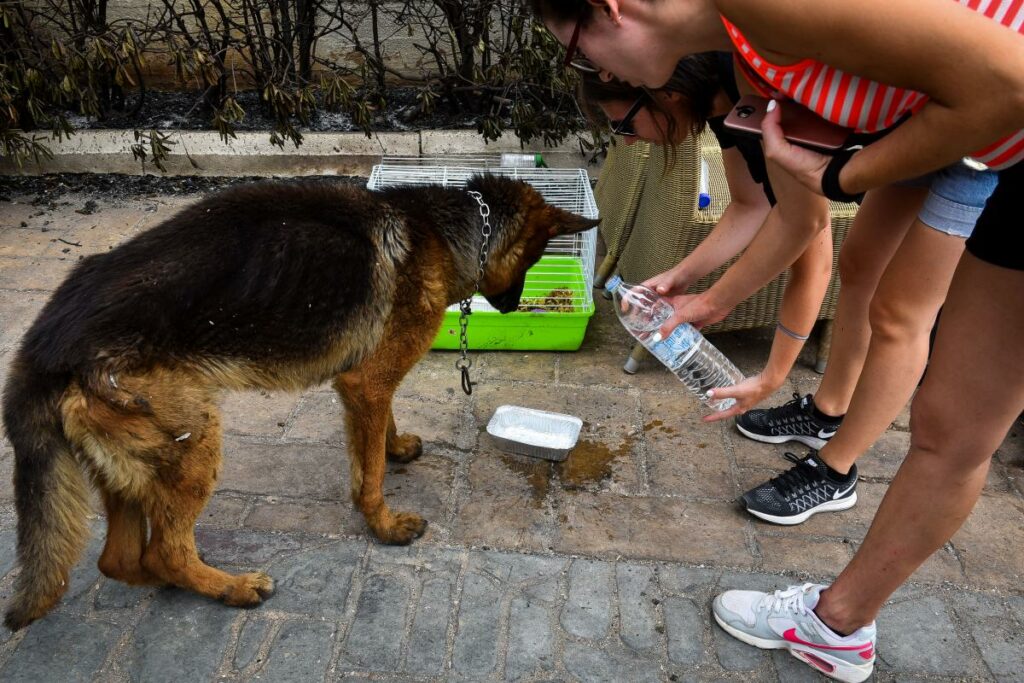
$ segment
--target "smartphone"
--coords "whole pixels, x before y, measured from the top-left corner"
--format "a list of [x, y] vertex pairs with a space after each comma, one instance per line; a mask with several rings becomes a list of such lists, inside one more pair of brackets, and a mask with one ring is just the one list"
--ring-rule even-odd
[[[794, 144], [827, 154], [833, 154], [842, 149], [853, 130], [836, 125], [821, 118], [805, 107], [795, 102], [786, 100], [777, 100], [781, 110], [781, 123], [785, 138]], [[727, 116], [724, 122], [725, 127], [738, 134], [756, 137], [762, 137], [761, 125], [770, 99], [752, 95], [745, 95], [740, 99]]]

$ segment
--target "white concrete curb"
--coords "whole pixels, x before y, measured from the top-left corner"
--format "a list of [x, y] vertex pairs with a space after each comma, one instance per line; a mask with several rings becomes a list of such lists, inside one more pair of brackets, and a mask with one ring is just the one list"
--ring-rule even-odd
[[[298, 149], [288, 141], [283, 148], [271, 144], [267, 131], [238, 132], [237, 137], [224, 143], [216, 131], [177, 131], [169, 138], [175, 143], [166, 163], [167, 175], [269, 176], [322, 175], [367, 175], [382, 155], [495, 154], [524, 151], [517, 137], [510, 133], [488, 144], [473, 130], [431, 130], [427, 131], [374, 133], [370, 138], [359, 132], [340, 133], [306, 132]], [[132, 156], [131, 147], [135, 142], [133, 130], [80, 130], [69, 139], [47, 142], [54, 158], [37, 163], [29, 160], [21, 170], [9, 158], [0, 158], [0, 175], [59, 173], [90, 173], [162, 174], [149, 162], [145, 168]], [[551, 167], [584, 167], [588, 161], [574, 142], [553, 148], [528, 147], [526, 151], [540, 151]], [[595, 174], [599, 168], [590, 165], [590, 173]]]

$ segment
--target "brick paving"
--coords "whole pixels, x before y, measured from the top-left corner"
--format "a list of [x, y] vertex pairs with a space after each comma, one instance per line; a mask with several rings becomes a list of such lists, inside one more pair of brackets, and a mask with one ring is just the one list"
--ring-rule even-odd
[[[19, 634], [0, 633], [0, 681], [362, 681], [486, 680], [571, 681], [811, 680], [819, 677], [786, 654], [762, 652], [734, 641], [710, 623], [709, 599], [725, 587], [775, 588], [803, 579], [829, 581], [853, 554], [910, 441], [905, 413], [863, 459], [859, 506], [845, 513], [820, 515], [793, 529], [760, 524], [736, 508], [738, 494], [784, 468], [783, 447], [751, 443], [726, 424], [701, 424], [700, 410], [671, 375], [650, 363], [632, 378], [619, 371], [630, 341], [606, 306], [600, 306], [579, 353], [476, 353], [477, 390], [471, 398], [461, 394], [451, 353], [431, 353], [407, 378], [394, 403], [399, 429], [422, 435], [426, 454], [416, 463], [390, 466], [385, 491], [393, 508], [419, 511], [431, 522], [426, 535], [406, 549], [375, 544], [347, 497], [348, 468], [339, 403], [327, 386], [296, 394], [239, 393], [225, 399], [225, 458], [217, 492], [200, 521], [197, 538], [207, 562], [230, 569], [266, 569], [277, 581], [277, 593], [260, 608], [237, 611], [182, 591], [132, 588], [103, 578], [95, 567], [105, 529], [101, 514], [93, 520], [94, 537], [58, 610]], [[1024, 430], [1018, 425], [1002, 445], [978, 508], [962, 530], [901, 589], [881, 614], [877, 680], [1024, 680]], [[71, 193], [55, 199], [18, 194], [0, 202], [0, 382], [21, 334], [78, 256], [104, 250], [148, 227], [196, 197], [150, 195], [119, 201]], [[556, 465], [504, 455], [492, 447], [483, 429], [496, 406], [506, 403], [571, 413], [585, 420], [580, 445], [568, 462]], [[11, 592], [14, 542], [10, 445], [0, 439], [0, 604]], [[746, 372], [758, 369], [769, 351], [766, 332], [719, 334], [713, 341]], [[810, 349], [776, 399], [817, 387]], [[79, 213], [90, 198], [99, 202], [96, 213]]]

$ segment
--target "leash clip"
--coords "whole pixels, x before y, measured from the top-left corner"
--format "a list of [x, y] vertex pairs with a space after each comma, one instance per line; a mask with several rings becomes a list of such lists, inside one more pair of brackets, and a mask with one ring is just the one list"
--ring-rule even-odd
[[461, 382], [463, 391], [467, 396], [472, 395], [473, 387], [477, 383], [470, 380], [469, 369], [468, 367], [463, 367], [461, 371]]

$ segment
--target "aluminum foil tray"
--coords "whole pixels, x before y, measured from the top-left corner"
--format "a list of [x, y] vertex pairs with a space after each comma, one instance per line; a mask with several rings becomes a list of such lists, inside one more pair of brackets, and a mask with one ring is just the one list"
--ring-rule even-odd
[[488, 432], [500, 449], [513, 453], [555, 461], [564, 461], [577, 442], [582, 426], [582, 420], [574, 416], [509, 405], [499, 406], [486, 427]]

